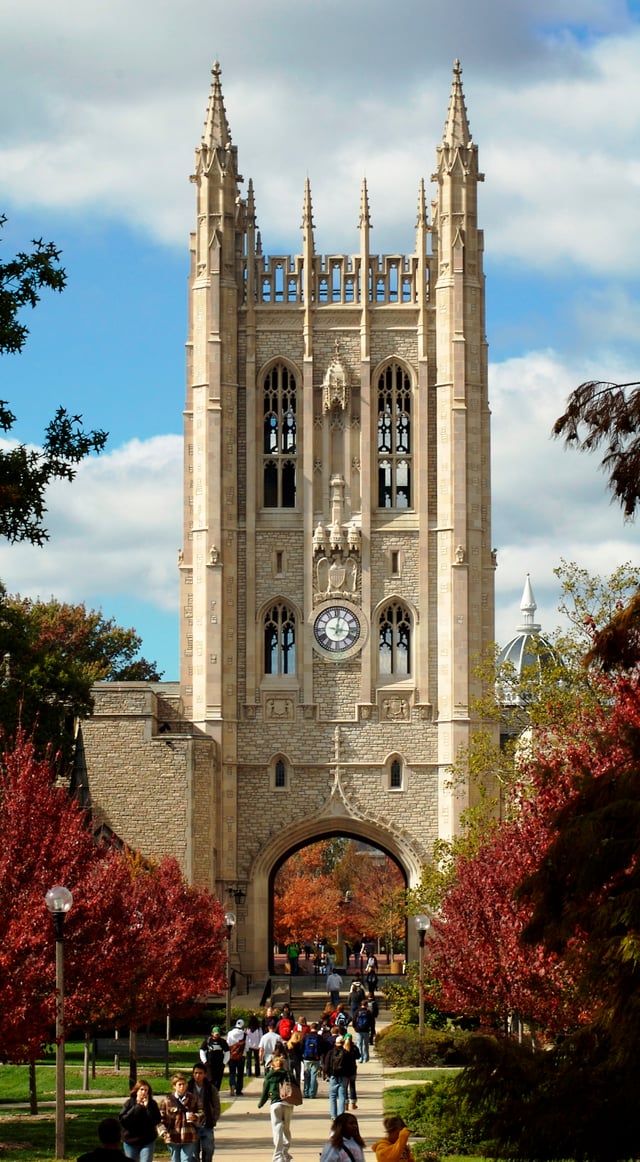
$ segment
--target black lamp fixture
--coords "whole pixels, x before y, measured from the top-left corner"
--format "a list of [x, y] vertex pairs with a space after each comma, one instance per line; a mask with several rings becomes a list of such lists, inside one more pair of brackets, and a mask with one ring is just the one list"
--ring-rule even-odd
[[246, 897], [246, 892], [240, 883], [234, 883], [227, 887], [226, 891], [228, 895], [233, 897], [237, 908], [241, 907]]

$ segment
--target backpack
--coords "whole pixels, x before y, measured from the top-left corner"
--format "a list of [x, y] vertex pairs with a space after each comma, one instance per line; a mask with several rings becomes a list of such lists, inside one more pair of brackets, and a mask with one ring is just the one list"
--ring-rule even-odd
[[335, 1022], [336, 1027], [343, 1028], [347, 1028], [349, 1018], [345, 1012], [341, 1012], [337, 1014]]
[[230, 1059], [233, 1060], [240, 1060], [244, 1054], [245, 1037], [241, 1041], [237, 1041], [230, 1045], [229, 1049]]
[[359, 1010], [356, 1015], [355, 1020], [355, 1027], [357, 1031], [364, 1032], [369, 1028], [370, 1020], [369, 1012], [364, 1010]]
[[281, 1018], [277, 1027], [277, 1033], [283, 1042], [288, 1042], [294, 1027], [294, 1023], [292, 1019], [283, 1017]]
[[318, 1060], [319, 1040], [317, 1033], [310, 1033], [305, 1037], [304, 1041], [303, 1060]]
[[342, 1046], [336, 1046], [332, 1053], [330, 1065], [331, 1069], [331, 1073], [335, 1076], [340, 1076], [342, 1071], [344, 1060], [344, 1052]]

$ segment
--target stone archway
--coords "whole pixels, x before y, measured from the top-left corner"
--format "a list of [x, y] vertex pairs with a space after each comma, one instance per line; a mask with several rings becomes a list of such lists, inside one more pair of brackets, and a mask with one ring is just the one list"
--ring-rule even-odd
[[[369, 839], [365, 841], [361, 835], [354, 836], [346, 825], [337, 825], [329, 834], [299, 843], [281, 857], [274, 865], [269, 878], [269, 937], [270, 973], [276, 972], [274, 951], [276, 943], [274, 932], [275, 924], [275, 910], [274, 905], [275, 883], [278, 874], [289, 858], [302, 849], [326, 839], [333, 838], [357, 839], [367, 843], [372, 849], [380, 852], [390, 859], [402, 877], [405, 891], [407, 886], [407, 873], [400, 860], [389, 851], [377, 845], [373, 845]], [[336, 927], [341, 923], [340, 918], [336, 916]], [[407, 935], [405, 923], [405, 941]]]
[[[324, 817], [297, 821], [283, 828], [260, 853], [252, 867], [248, 888], [246, 922], [246, 960], [254, 976], [266, 975], [271, 964], [272, 884], [274, 874], [287, 857], [305, 845], [336, 835], [359, 839], [380, 850], [395, 862], [404, 876], [409, 889], [418, 883], [421, 870], [421, 859], [403, 837], [378, 824], [345, 814], [330, 814]], [[417, 940], [409, 924], [407, 935], [408, 943], [407, 954], [411, 957], [417, 956]]]

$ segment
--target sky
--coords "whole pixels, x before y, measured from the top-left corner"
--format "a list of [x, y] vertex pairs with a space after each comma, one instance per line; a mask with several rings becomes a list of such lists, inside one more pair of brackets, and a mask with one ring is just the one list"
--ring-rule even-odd
[[412, 253], [419, 179], [430, 180], [447, 110], [453, 63], [459, 57], [469, 119], [485, 180], [479, 189], [479, 223], [484, 230], [493, 450], [493, 532], [497, 550], [496, 639], [503, 643], [514, 633], [526, 573], [530, 573], [541, 624], [549, 632], [559, 623], [556, 568], [563, 559], [605, 576], [626, 560], [639, 565], [638, 530], [611, 501], [596, 457], [565, 450], [549, 433], [571, 389], [585, 379], [635, 380], [640, 369], [640, 0], [394, 0], [91, 0], [0, 0], [2, 35], [0, 43], [0, 211], [9, 217], [0, 240], [3, 260], [39, 237], [59, 245], [69, 284], [62, 295], [46, 295], [25, 320], [31, 332], [23, 353], [0, 360], [0, 394], [18, 415], [14, 436], [36, 444], [59, 403], [110, 434], [106, 453], [81, 464], [74, 484], [57, 483], [49, 489], [46, 547], [0, 544], [0, 576], [10, 592], [83, 603], [140, 632], [145, 656], [158, 662], [168, 681], [178, 678], [178, 549], [181, 545], [182, 425], [189, 233], [194, 226], [193, 156], [201, 135], [214, 61], [219, 60], [228, 119], [244, 179], [253, 178], [264, 252], [299, 254], [303, 184], [310, 179], [318, 253], [356, 253], [361, 181], [367, 177], [375, 253]]

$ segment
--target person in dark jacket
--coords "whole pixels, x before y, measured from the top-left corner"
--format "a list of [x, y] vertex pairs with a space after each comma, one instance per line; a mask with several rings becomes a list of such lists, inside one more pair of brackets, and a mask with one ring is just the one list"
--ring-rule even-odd
[[207, 1079], [204, 1065], [197, 1061], [192, 1068], [192, 1076], [187, 1085], [187, 1090], [196, 1099], [198, 1111], [201, 1115], [201, 1120], [198, 1125], [198, 1140], [195, 1157], [196, 1162], [212, 1162], [215, 1147], [214, 1134], [214, 1129], [219, 1119], [221, 1110], [219, 1094], [215, 1086]]
[[280, 1098], [279, 1086], [281, 1082], [287, 1079], [291, 1079], [291, 1074], [288, 1068], [286, 1058], [276, 1053], [272, 1059], [271, 1063], [265, 1073], [262, 1094], [257, 1108], [262, 1108], [269, 1099], [270, 1105], [270, 1112], [274, 1150], [272, 1162], [290, 1162], [291, 1128], [291, 1120], [294, 1107]]
[[121, 1126], [119, 1120], [113, 1117], [108, 1117], [100, 1122], [98, 1129], [99, 1146], [92, 1150], [79, 1156], [76, 1162], [115, 1162], [116, 1155], [121, 1158], [123, 1156], [120, 1150], [121, 1136]]
[[333, 1120], [345, 1111], [347, 1107], [349, 1078], [354, 1075], [357, 1069], [357, 1060], [354, 1052], [345, 1052], [343, 1038], [340, 1034], [336, 1039], [334, 1047], [327, 1054], [324, 1060], [324, 1074], [329, 1080], [330, 1117]]
[[157, 1134], [157, 1128], [161, 1120], [160, 1108], [153, 1097], [151, 1085], [142, 1077], [131, 1090], [129, 1097], [120, 1111], [119, 1119], [122, 1130], [122, 1137], [125, 1156], [135, 1162], [152, 1162]]
[[221, 1035], [220, 1026], [214, 1026], [209, 1037], [202, 1042], [199, 1054], [201, 1062], [205, 1065], [207, 1076], [210, 1082], [220, 1091], [226, 1062], [228, 1060], [229, 1048], [227, 1042]]

